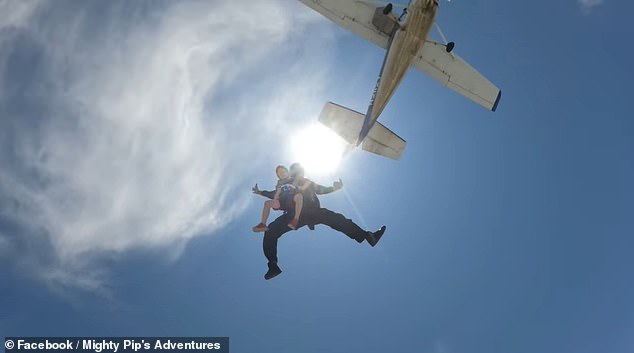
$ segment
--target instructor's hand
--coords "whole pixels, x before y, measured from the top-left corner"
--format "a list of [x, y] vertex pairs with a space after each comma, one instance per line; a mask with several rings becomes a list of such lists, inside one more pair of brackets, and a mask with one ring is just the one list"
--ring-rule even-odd
[[252, 192], [256, 194], [261, 194], [261, 189], [260, 191], [257, 184], [257, 182], [253, 188], [252, 187]]
[[333, 184], [333, 188], [335, 191], [341, 189], [343, 186], [342, 180], [340, 178], [339, 180], [334, 182]]

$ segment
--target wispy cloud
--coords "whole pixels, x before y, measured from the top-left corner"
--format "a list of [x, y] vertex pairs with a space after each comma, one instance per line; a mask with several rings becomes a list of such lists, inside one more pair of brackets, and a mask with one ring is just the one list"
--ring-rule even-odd
[[604, 3], [604, 1], [602, 0], [578, 0], [579, 4], [580, 4], [582, 9], [585, 13], [589, 13], [592, 9]]
[[264, 1], [160, 2], [156, 1], [66, 2], [0, 1], [0, 248], [1, 253], [10, 247], [13, 261], [24, 263], [49, 282], [89, 289], [99, 288], [102, 276], [90, 260], [116, 255], [137, 248], [181, 248], [190, 237], [217, 232], [247, 206], [249, 177], [259, 165], [256, 161], [276, 151], [261, 148], [284, 138], [280, 123], [292, 128], [314, 116], [321, 102], [312, 97], [324, 86], [324, 54], [317, 42], [328, 41], [327, 37], [313, 36], [311, 44], [298, 36], [315, 18], [287, 10], [288, 2]]

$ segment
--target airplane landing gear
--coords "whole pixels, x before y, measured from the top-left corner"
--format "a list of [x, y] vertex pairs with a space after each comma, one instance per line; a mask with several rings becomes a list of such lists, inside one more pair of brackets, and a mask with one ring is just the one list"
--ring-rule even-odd
[[451, 52], [454, 48], [455, 47], [455, 43], [454, 42], [450, 42], [446, 44], [446, 51], [447, 53], [451, 53]]
[[384, 15], [387, 15], [392, 12], [393, 7], [392, 3], [388, 3], [383, 9], [382, 11]]

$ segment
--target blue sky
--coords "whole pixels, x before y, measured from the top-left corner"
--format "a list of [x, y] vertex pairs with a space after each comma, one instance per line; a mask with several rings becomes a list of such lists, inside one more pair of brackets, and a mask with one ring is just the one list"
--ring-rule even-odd
[[628, 24], [634, 5], [613, 0], [548, 2], [460, 1], [442, 2], [437, 19], [461, 56], [504, 91], [498, 111], [492, 114], [414, 70], [406, 77], [379, 120], [409, 142], [404, 157], [397, 162], [358, 152], [343, 161], [336, 173], [312, 177], [325, 185], [341, 176], [344, 190], [320, 198], [323, 206], [341, 212], [371, 230], [387, 224], [387, 233], [377, 248], [361, 245], [325, 227], [286, 234], [278, 244], [282, 275], [269, 282], [262, 279], [266, 266], [260, 235], [249, 230], [258, 220], [263, 199], [250, 194], [251, 185], [273, 186], [275, 164], [294, 162], [288, 135], [315, 120], [324, 102], [329, 100], [365, 112], [383, 56], [382, 50], [344, 31], [296, 1], [249, 2], [50, 2], [0, 1], [0, 125], [0, 332], [5, 335], [162, 336], [189, 335], [230, 336], [232, 352], [379, 352], [477, 353], [482, 352], [631, 352], [634, 348], [634, 256], [634, 186], [634, 126], [630, 109], [634, 53], [628, 45], [634, 32]]

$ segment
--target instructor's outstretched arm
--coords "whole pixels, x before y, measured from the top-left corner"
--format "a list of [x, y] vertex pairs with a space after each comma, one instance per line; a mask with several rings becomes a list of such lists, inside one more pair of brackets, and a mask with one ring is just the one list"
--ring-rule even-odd
[[314, 190], [316, 194], [320, 195], [324, 194], [328, 194], [338, 190], [342, 188], [344, 186], [340, 178], [339, 180], [334, 182], [333, 185], [328, 187], [312, 182], [313, 184]]

